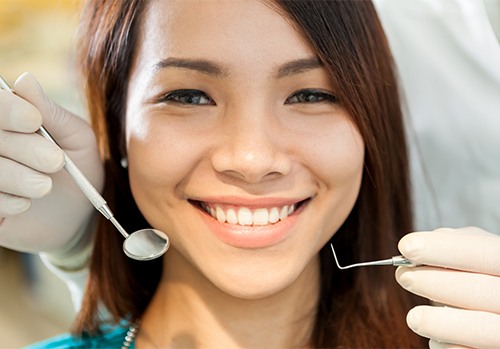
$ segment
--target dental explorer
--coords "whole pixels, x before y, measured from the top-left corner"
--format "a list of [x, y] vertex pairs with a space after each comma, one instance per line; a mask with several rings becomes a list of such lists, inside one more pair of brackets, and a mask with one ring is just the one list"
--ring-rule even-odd
[[386, 265], [414, 267], [418, 265], [405, 257], [401, 255], [392, 257], [388, 259], [373, 261], [353, 264], [346, 266], [340, 266], [337, 256], [334, 249], [333, 244], [330, 244], [335, 261], [338, 268], [342, 270], [358, 267], [367, 266], [381, 266]]

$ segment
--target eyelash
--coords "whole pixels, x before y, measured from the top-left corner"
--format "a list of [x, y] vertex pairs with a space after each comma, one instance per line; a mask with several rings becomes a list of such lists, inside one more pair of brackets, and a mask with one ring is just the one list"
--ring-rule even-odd
[[[215, 102], [205, 93], [199, 90], [191, 89], [181, 89], [175, 90], [167, 93], [159, 98], [158, 102], [162, 103], [166, 103], [170, 102], [185, 105], [215, 105]], [[195, 99], [198, 102], [203, 99], [207, 101], [204, 103], [194, 103]]]
[[[322, 90], [314, 89], [304, 89], [295, 92], [289, 97], [286, 99], [285, 104], [302, 103], [310, 104], [311, 103], [318, 103], [325, 102], [334, 103], [338, 103], [338, 98], [331, 94]], [[292, 99], [295, 99], [295, 101], [291, 102]]]
[[[180, 89], [167, 93], [158, 99], [158, 103], [176, 103], [184, 105], [216, 105], [215, 101], [202, 91], [193, 89]], [[295, 92], [285, 100], [285, 104], [303, 103], [306, 104], [327, 102], [332, 103], [338, 103], [338, 98], [330, 93], [321, 90], [313, 89], [304, 89]], [[204, 100], [204, 103], [199, 102]]]

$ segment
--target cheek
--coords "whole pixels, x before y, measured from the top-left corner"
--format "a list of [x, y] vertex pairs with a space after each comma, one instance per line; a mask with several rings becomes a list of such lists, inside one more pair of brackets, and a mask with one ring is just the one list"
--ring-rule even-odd
[[309, 160], [308, 166], [317, 176], [326, 188], [339, 190], [341, 188], [354, 191], [356, 195], [360, 184], [363, 171], [365, 150], [364, 152], [364, 142], [357, 128], [350, 122], [346, 120], [338, 124], [329, 131], [318, 132], [309, 148], [309, 153], [307, 157]]
[[321, 142], [323, 146], [316, 151], [315, 161], [310, 166], [319, 181], [316, 209], [317, 217], [324, 217], [318, 220], [318, 224], [322, 224], [319, 245], [323, 246], [330, 238], [332, 233], [338, 230], [350, 213], [358, 197], [363, 174], [364, 160], [364, 143], [361, 136], [355, 127], [351, 125], [347, 125], [326, 136]]
[[183, 132], [177, 128], [170, 125], [156, 122], [144, 122], [138, 127], [132, 127], [132, 122], [127, 129], [127, 152], [128, 156], [130, 184], [135, 198], [139, 206], [151, 204], [168, 203], [170, 198], [178, 196], [195, 166], [200, 160], [204, 151], [203, 141], [188, 132]]

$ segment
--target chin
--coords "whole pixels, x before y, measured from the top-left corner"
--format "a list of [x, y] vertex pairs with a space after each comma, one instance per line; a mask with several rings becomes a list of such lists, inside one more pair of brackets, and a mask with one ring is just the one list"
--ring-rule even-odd
[[276, 295], [283, 294], [294, 290], [299, 291], [305, 287], [319, 286], [319, 263], [315, 259], [305, 265], [301, 263], [286, 262], [286, 261], [269, 264], [259, 264], [256, 260], [252, 265], [247, 267], [240, 265], [219, 270], [210, 280], [219, 290], [232, 297], [243, 300], [260, 300], [271, 298]]

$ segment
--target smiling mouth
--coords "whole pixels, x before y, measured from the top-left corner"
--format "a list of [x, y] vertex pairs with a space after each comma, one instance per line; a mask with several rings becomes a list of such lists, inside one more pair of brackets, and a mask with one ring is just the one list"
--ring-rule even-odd
[[215, 204], [199, 201], [191, 201], [195, 206], [221, 223], [225, 223], [233, 225], [248, 226], [263, 226], [277, 223], [286, 220], [291, 215], [306, 204], [310, 199], [306, 199], [296, 203], [282, 206], [251, 208], [240, 206], [235, 206]]

